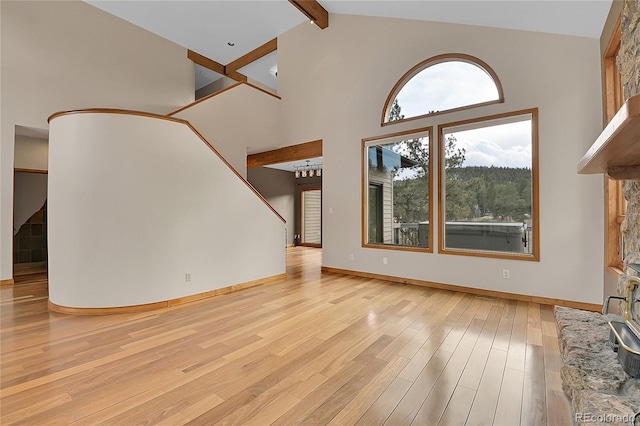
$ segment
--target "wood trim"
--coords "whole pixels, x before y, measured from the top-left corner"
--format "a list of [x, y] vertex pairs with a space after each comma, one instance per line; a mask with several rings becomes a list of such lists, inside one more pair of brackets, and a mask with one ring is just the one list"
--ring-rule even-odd
[[367, 248], [387, 250], [406, 251], [410, 252], [433, 253], [433, 247], [410, 246], [389, 244], [377, 243], [371, 243], [363, 242], [362, 245], [363, 248]]
[[621, 76], [617, 66], [616, 60], [621, 44], [621, 24], [622, 16], [620, 16], [617, 21], [612, 31], [610, 40], [605, 51], [603, 61], [604, 93], [604, 103], [605, 107], [604, 125], [608, 124], [618, 110], [624, 102], [622, 91]]
[[315, 23], [319, 28], [324, 29], [328, 28], [329, 22], [329, 15], [326, 9], [325, 9], [315, 0], [288, 0], [293, 5], [309, 19]]
[[243, 83], [237, 83], [232, 85], [213, 93], [203, 97], [195, 101], [166, 114], [166, 115], [170, 117], [194, 106], [209, 99], [227, 91], [239, 86]]
[[281, 100], [281, 97], [276, 93], [271, 91], [264, 87], [260, 87], [260, 86], [250, 81], [248, 81], [244, 83], [244, 84], [255, 89], [260, 91], [266, 94], [274, 97], [280, 100]]
[[188, 121], [181, 119], [159, 114], [141, 111], [112, 108], [87, 108], [89, 109], [70, 110], [57, 112], [48, 117], [47, 121], [48, 123], [57, 118], [62, 116], [78, 114], [114, 114], [138, 116], [170, 121], [184, 124]]
[[[434, 229], [433, 221], [434, 211], [433, 195], [434, 183], [433, 156], [431, 155], [434, 151], [434, 140], [433, 127], [429, 126], [410, 130], [397, 132], [368, 138], [363, 138], [361, 142], [361, 242], [363, 248], [369, 248], [430, 253], [433, 253]], [[367, 157], [365, 153], [365, 149], [370, 142], [379, 141], [383, 141], [387, 139], [414, 135], [427, 132], [429, 139], [429, 226], [428, 248], [421, 247], [372, 243], [367, 242], [368, 230], [368, 181], [367, 169], [365, 165], [367, 161]]]
[[215, 72], [222, 75], [225, 75], [225, 66], [221, 64], [191, 50], [187, 50], [187, 58], [195, 63]]
[[13, 286], [15, 283], [13, 278], [9, 279], [6, 279], [0, 280], [0, 286]]
[[14, 173], [25, 173], [44, 174], [48, 174], [48, 170], [37, 169], [17, 168], [14, 167]]
[[228, 72], [237, 70], [277, 50], [277, 38], [275, 38], [262, 45], [248, 53], [233, 61], [225, 66], [225, 70]]
[[[528, 109], [482, 117], [442, 124], [438, 126], [439, 151], [440, 155], [438, 173], [438, 203], [439, 207], [438, 216], [438, 231], [439, 237], [438, 252], [444, 254], [504, 259], [534, 261], [540, 261], [540, 255], [539, 184], [538, 125], [538, 108]], [[532, 254], [521, 254], [475, 250], [445, 248], [445, 193], [445, 185], [444, 136], [444, 130], [448, 128], [468, 124], [472, 124], [512, 117], [531, 114], [532, 138], [532, 199], [533, 233], [534, 246]]]
[[248, 78], [243, 74], [242, 74], [237, 71], [229, 71], [225, 69], [225, 75], [232, 79], [237, 81], [241, 83], [246, 83], [248, 82]]
[[513, 293], [467, 287], [422, 280], [399, 277], [345, 269], [335, 268], [322, 266], [321, 270], [324, 273], [345, 275], [389, 281], [396, 283], [414, 285], [451, 291], [467, 293], [476, 295], [501, 298], [511, 300], [517, 300], [543, 304], [564, 306], [569, 307], [597, 312], [601, 312], [603, 305], [584, 302], [574, 301]]
[[239, 179], [243, 181], [248, 188], [252, 190], [257, 197], [262, 200], [265, 205], [284, 223], [286, 223], [286, 221], [264, 197], [256, 188], [229, 163], [206, 139], [202, 134], [198, 131], [188, 122], [185, 123], [218, 157]]
[[277, 282], [286, 278], [286, 273], [284, 273], [260, 279], [196, 294], [154, 303], [117, 307], [87, 308], [75, 308], [58, 305], [49, 300], [47, 305], [51, 311], [65, 314], [80, 315], [105, 315], [142, 312], [166, 308], [209, 298], [261, 285]]
[[253, 154], [247, 156], [247, 168], [251, 168], [291, 161], [303, 160], [310, 158], [321, 157], [323, 154], [323, 139], [313, 141], [285, 147], [269, 151]]
[[[488, 64], [478, 58], [470, 55], [458, 53], [448, 53], [435, 56], [427, 59], [417, 64], [404, 74], [393, 87], [386, 100], [383, 108], [381, 120], [381, 126], [383, 126], [411, 121], [428, 117], [490, 105], [504, 102], [504, 92], [500, 81], [497, 74]], [[385, 121], [388, 115], [393, 102], [404, 85], [416, 75], [423, 70], [439, 63], [451, 61], [456, 60], [466, 62], [478, 66], [488, 73], [493, 80], [498, 92], [498, 100], [489, 101], [421, 115], [393, 121]]]
[[[623, 261], [622, 234], [620, 225], [626, 211], [626, 202], [623, 195], [621, 182], [613, 179], [605, 175], [604, 183], [605, 205], [605, 264], [607, 272], [616, 277], [622, 273], [624, 269]], [[621, 44], [621, 16], [619, 16], [613, 29], [606, 49], [603, 56], [603, 102], [604, 106], [603, 123], [604, 128], [611, 121], [624, 102], [622, 90], [621, 75], [617, 66], [616, 60]]]
[[186, 120], [152, 113], [119, 109], [94, 108], [92, 109], [65, 111], [55, 113], [48, 118], [49, 123], [54, 119], [65, 115], [94, 113], [95, 114], [117, 114], [139, 116], [175, 122], [181, 124], [186, 125], [195, 135], [199, 137], [204, 144], [209, 147], [214, 154], [253, 192], [284, 224], [286, 221], [260, 193], [248, 181], [248, 180], [239, 173], [213, 146], [209, 141]]

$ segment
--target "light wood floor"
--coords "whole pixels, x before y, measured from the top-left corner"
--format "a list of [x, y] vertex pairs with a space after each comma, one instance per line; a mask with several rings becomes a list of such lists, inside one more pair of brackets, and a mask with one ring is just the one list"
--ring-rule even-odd
[[131, 425], [136, 424], [362, 425], [545, 425], [571, 425], [570, 407], [561, 389], [559, 353], [551, 306], [477, 297], [467, 294], [338, 275], [320, 273], [320, 249], [296, 248], [288, 250], [288, 279], [280, 282], [154, 312], [88, 317], [63, 315], [47, 311], [46, 277], [1, 289], [1, 424]]

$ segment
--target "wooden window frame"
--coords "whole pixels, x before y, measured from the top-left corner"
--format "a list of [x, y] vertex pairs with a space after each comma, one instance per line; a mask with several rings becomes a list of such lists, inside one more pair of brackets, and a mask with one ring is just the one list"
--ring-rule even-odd
[[[439, 153], [438, 186], [438, 252], [444, 254], [507, 259], [513, 260], [540, 261], [540, 225], [539, 202], [539, 172], [538, 149], [538, 108], [530, 109], [522, 110], [442, 124], [438, 126]], [[445, 243], [445, 162], [444, 133], [446, 129], [463, 125], [480, 124], [484, 122], [525, 115], [531, 115], [532, 139], [531, 155], [532, 179], [532, 205], [533, 227], [532, 233], [533, 245], [533, 252], [529, 254], [523, 254], [485, 250], [446, 248]]]
[[[433, 191], [434, 187], [433, 154], [434, 141], [433, 128], [431, 126], [393, 133], [362, 139], [361, 146], [361, 167], [362, 209], [361, 214], [362, 232], [362, 247], [366, 248], [429, 253], [433, 253], [434, 215]], [[367, 149], [373, 145], [377, 145], [386, 141], [399, 141], [405, 139], [411, 139], [412, 135], [419, 135], [417, 134], [428, 135], [429, 141], [429, 171], [428, 175], [429, 179], [429, 226], [428, 247], [424, 247], [379, 243], [372, 243], [368, 241], [368, 190], [369, 186], [368, 175], [368, 156]]]
[[[504, 102], [504, 95], [502, 85], [496, 73], [490, 66], [480, 59], [470, 55], [457, 53], [448, 53], [429, 58], [416, 65], [404, 74], [400, 79], [393, 87], [385, 102], [382, 114], [381, 123], [382, 126], [406, 122], [433, 116], [480, 107]], [[401, 89], [414, 77], [422, 71], [430, 67], [445, 62], [465, 62], [476, 66], [485, 71], [492, 79], [498, 91], [498, 99], [454, 108], [391, 121], [387, 120], [393, 103]]]
[[[608, 272], [616, 276], [624, 272], [623, 260], [622, 233], [620, 226], [625, 219], [626, 209], [626, 201], [622, 192], [622, 182], [605, 176], [605, 266]], [[619, 18], [614, 29], [603, 58], [604, 98], [604, 123], [605, 127], [624, 103], [624, 96], [621, 81], [621, 76], [616, 63], [616, 58], [620, 49], [621, 39], [621, 19]]]

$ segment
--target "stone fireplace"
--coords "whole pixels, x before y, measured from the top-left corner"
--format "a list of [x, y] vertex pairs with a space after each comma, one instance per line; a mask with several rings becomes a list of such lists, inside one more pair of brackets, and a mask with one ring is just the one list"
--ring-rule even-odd
[[[620, 71], [625, 101], [633, 96], [640, 94], [640, 2], [636, 0], [625, 0], [621, 18], [621, 37], [620, 52], [616, 61]], [[624, 196], [627, 202], [626, 216], [621, 226], [624, 240], [625, 275], [638, 275], [636, 271], [626, 265], [640, 263], [640, 180], [625, 180], [622, 184]], [[622, 275], [618, 282], [618, 295], [624, 295], [624, 279]]]
[[[640, 116], [640, 6], [640, 0], [623, 0], [620, 24], [620, 46], [616, 61], [619, 70], [625, 104], [610, 122], [579, 164], [580, 173], [605, 173], [616, 179], [622, 179], [623, 194], [627, 202], [626, 214], [620, 228], [623, 236], [624, 273], [618, 278], [617, 290], [618, 296], [625, 297], [629, 304], [619, 303], [624, 318], [568, 308], [556, 307], [555, 314], [563, 363], [561, 373], [564, 391], [570, 399], [577, 424], [640, 424], [640, 378], [632, 378], [626, 371], [637, 377], [640, 360], [640, 331], [640, 281], [636, 277], [640, 276]], [[636, 324], [630, 324], [630, 338], [623, 339], [617, 330], [622, 331], [632, 316]], [[621, 351], [624, 340], [632, 341], [635, 349]], [[626, 356], [633, 352], [633, 358]]]

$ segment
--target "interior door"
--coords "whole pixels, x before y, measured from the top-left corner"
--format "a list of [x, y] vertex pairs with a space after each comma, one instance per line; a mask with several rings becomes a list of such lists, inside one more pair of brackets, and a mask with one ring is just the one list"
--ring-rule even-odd
[[306, 189], [301, 191], [301, 244], [314, 247], [321, 247], [322, 243], [322, 189]]

